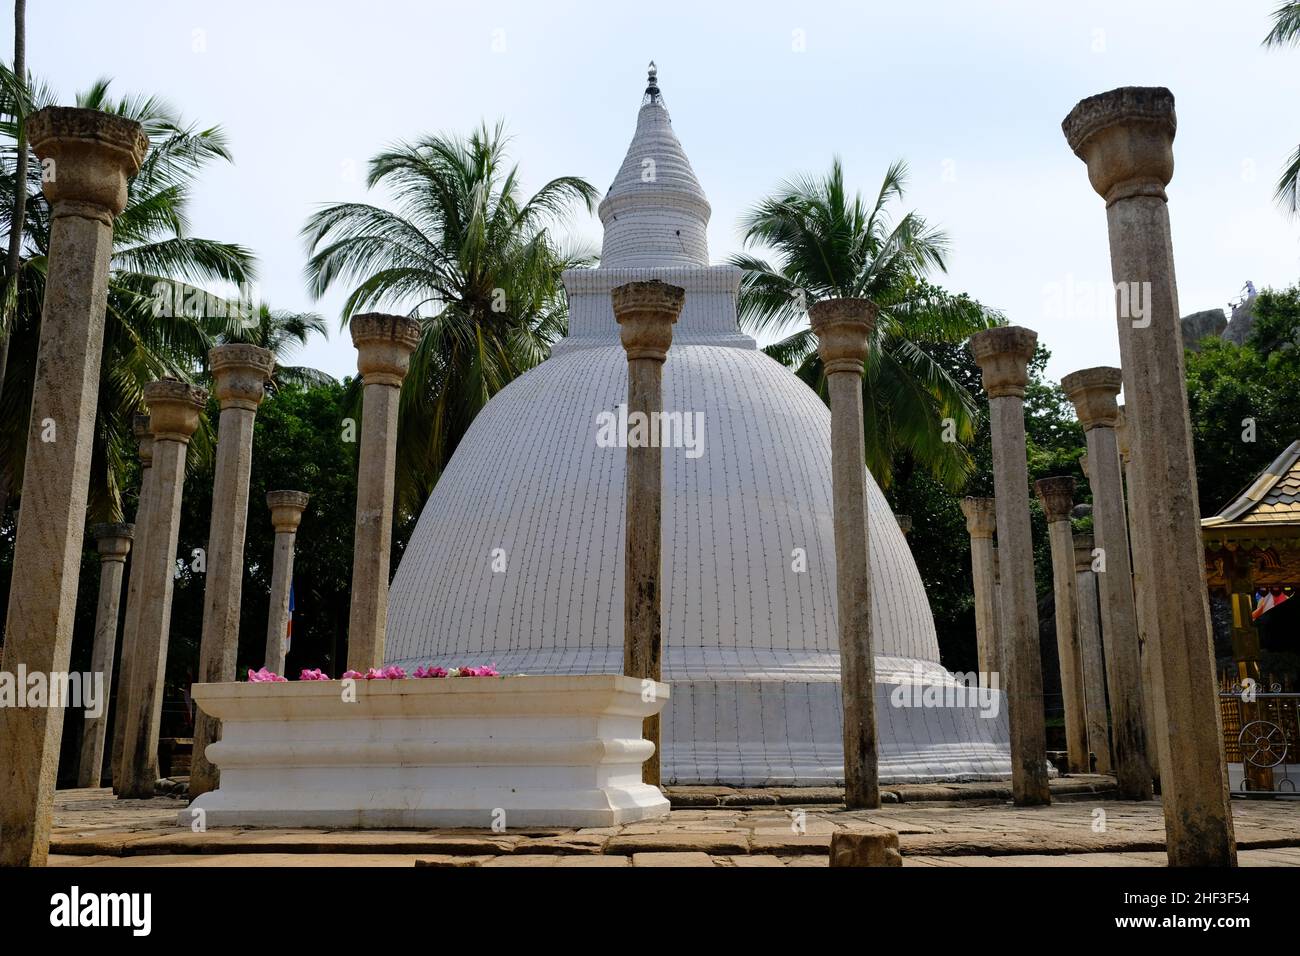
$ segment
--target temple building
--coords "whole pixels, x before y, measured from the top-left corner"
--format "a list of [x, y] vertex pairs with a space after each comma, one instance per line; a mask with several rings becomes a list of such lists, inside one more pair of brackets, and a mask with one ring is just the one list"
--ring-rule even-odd
[[[565, 272], [570, 328], [547, 360], [503, 389], [475, 419], [426, 505], [392, 583], [386, 635], [387, 664], [495, 664], [503, 674], [621, 674], [623, 635], [625, 449], [599, 440], [600, 423], [627, 401], [627, 363], [611, 304], [611, 289], [630, 281], [657, 279], [684, 288], [686, 295], [664, 371], [664, 409], [682, 414], [681, 444], [663, 450], [663, 675], [673, 694], [663, 716], [663, 781], [678, 784], [825, 785], [842, 780], [841, 706], [836, 628], [829, 410], [817, 395], [737, 328], [738, 267], [708, 264], [708, 201], [676, 136], [652, 68], [630, 147], [598, 212], [605, 232], [600, 266]], [[958, 682], [941, 664], [933, 620], [918, 570], [884, 495], [867, 475], [881, 780], [885, 782], [993, 779], [1011, 774], [1004, 694], [990, 708], [922, 705], [923, 688], [954, 689]]]

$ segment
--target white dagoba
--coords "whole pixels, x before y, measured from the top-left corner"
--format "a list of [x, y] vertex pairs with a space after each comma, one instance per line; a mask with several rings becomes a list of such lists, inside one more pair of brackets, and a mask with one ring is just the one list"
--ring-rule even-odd
[[[626, 400], [626, 364], [611, 304], [610, 290], [628, 281], [658, 279], [686, 290], [664, 373], [664, 410], [704, 413], [700, 454], [664, 449], [663, 677], [673, 688], [663, 719], [663, 780], [677, 784], [828, 785], [843, 779], [828, 408], [813, 391], [737, 329], [738, 267], [708, 264], [706, 231], [711, 209], [671, 125], [652, 66], [632, 143], [599, 212], [605, 231], [601, 266], [564, 273], [570, 313], [568, 334], [545, 361], [501, 391], [475, 419], [428, 501], [391, 585], [386, 663], [452, 665], [494, 663], [505, 675], [622, 673], [625, 448], [598, 446], [598, 417]], [[890, 696], [920, 704], [922, 687], [955, 684], [941, 664], [932, 616], [914, 559], [883, 495], [867, 475], [881, 780], [885, 782], [994, 779], [1011, 775], [1004, 695], [992, 718], [973, 707], [895, 707]]]

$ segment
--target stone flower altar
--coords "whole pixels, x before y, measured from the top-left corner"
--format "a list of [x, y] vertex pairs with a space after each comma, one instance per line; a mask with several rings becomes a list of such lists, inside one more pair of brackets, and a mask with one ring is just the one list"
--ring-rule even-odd
[[658, 788], [642, 783], [642, 765], [654, 748], [642, 735], [642, 720], [659, 712], [669, 697], [669, 685], [616, 675], [498, 677], [492, 668], [420, 668], [409, 679], [403, 669], [391, 667], [331, 680], [318, 671], [304, 671], [299, 681], [288, 681], [264, 671], [249, 674], [249, 682], [193, 685], [195, 704], [222, 723], [222, 738], [208, 746], [207, 757], [220, 771], [220, 786], [196, 799], [179, 817], [184, 825], [372, 828], [565, 826], [607, 826], [666, 815], [670, 805]]

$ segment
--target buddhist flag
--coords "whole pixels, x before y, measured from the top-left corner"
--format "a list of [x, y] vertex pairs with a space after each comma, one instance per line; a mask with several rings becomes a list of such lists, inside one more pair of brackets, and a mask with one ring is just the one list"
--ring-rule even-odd
[[291, 643], [293, 627], [293, 614], [295, 607], [294, 587], [291, 581], [289, 596], [287, 626], [286, 630], [285, 649], [286, 656], [288, 654]]
[[1264, 614], [1275, 606], [1275, 601], [1274, 597], [1270, 591], [1264, 591], [1262, 597], [1257, 601], [1254, 609], [1251, 614], [1252, 620], [1257, 620]]

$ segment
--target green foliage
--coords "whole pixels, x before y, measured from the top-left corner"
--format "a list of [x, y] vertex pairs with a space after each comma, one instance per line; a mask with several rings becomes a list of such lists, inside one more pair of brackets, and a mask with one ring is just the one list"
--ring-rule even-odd
[[[912, 515], [914, 528], [908, 539], [925, 587], [935, 621], [944, 663], [953, 670], [975, 669], [975, 633], [969, 538], [960, 504], [961, 496], [993, 497], [992, 445], [987, 416], [988, 399], [981, 386], [979, 370], [965, 345], [948, 345], [932, 349], [932, 355], [973, 398], [980, 424], [971, 444], [972, 470], [965, 487], [957, 495], [914, 464], [906, 453], [899, 454], [894, 466], [898, 479], [886, 492], [895, 513]], [[1071, 406], [1058, 385], [1045, 379], [1045, 366], [1051, 354], [1040, 345], [1029, 365], [1030, 379], [1025, 398], [1026, 437], [1037, 590], [1042, 597], [1051, 591], [1052, 581], [1045, 520], [1031, 484], [1039, 478], [1066, 475], [1076, 478], [1076, 501], [1090, 503], [1090, 490], [1078, 464], [1085, 440]], [[1075, 529], [1082, 532], [1090, 528], [1090, 519], [1083, 519]]]
[[872, 204], [847, 189], [838, 158], [825, 178], [800, 178], [780, 185], [776, 194], [760, 201], [742, 222], [746, 243], [770, 247], [779, 258], [776, 267], [750, 254], [733, 256], [731, 262], [744, 270], [739, 303], [741, 325], [752, 331], [785, 333], [766, 353], [795, 369], [800, 377], [826, 399], [826, 385], [814, 335], [806, 325], [805, 308], [822, 298], [866, 297], [879, 307], [864, 376], [864, 431], [867, 465], [883, 487], [894, 483], [894, 458], [903, 452], [951, 491], [961, 487], [973, 469], [967, 447], [978, 425], [972, 397], [934, 352], [963, 341], [972, 333], [996, 324], [999, 317], [965, 295], [953, 295], [927, 281], [929, 273], [946, 269], [947, 236], [913, 211], [892, 222], [890, 204], [903, 199], [907, 167], [899, 161], [889, 168]]
[[[255, 277], [252, 255], [242, 246], [189, 236], [188, 209], [198, 177], [212, 163], [232, 160], [221, 127], [202, 129], [185, 122], [175, 108], [155, 97], [111, 98], [108, 80], [100, 80], [76, 97], [76, 104], [140, 121], [151, 141], [139, 173], [129, 181], [127, 205], [115, 221], [89, 489], [90, 520], [121, 520], [123, 479], [136, 452], [131, 419], [143, 409], [142, 389], [148, 382], [165, 375], [192, 381], [203, 374], [208, 347], [235, 329], [229, 309], [224, 316], [174, 314], [155, 308], [158, 283], [247, 282]], [[28, 166], [22, 261], [5, 325], [10, 330], [8, 364], [0, 400], [0, 487], [21, 488], [31, 397], [35, 374], [50, 234], [50, 211], [40, 185], [41, 164], [33, 161]], [[0, 152], [5, 162], [0, 178], [0, 217], [13, 219], [17, 126], [11, 113], [0, 117]], [[197, 465], [211, 452], [211, 432], [206, 421], [193, 441], [192, 461]], [[54, 96], [39, 85], [32, 91], [33, 109], [53, 104]], [[16, 100], [0, 98], [0, 107], [16, 109]]]
[[1281, 290], [1266, 289], [1258, 293], [1249, 305], [1253, 320], [1248, 341], [1257, 351], [1265, 355], [1285, 349], [1293, 348], [1300, 343], [1300, 287], [1293, 287]]
[[[1293, 45], [1300, 41], [1300, 3], [1289, 0], [1280, 4], [1271, 15], [1274, 24], [1262, 44], [1267, 47], [1279, 47]], [[1289, 212], [1293, 214], [1300, 210], [1300, 148], [1297, 148], [1288, 159], [1287, 164], [1275, 187], [1275, 199]]]
[[[246, 545], [238, 673], [263, 666], [274, 541], [266, 493], [275, 490], [301, 490], [312, 495], [298, 532], [294, 571], [295, 598], [294, 633], [286, 671], [295, 675], [302, 666], [333, 668], [345, 652], [353, 552], [357, 443], [344, 441], [344, 420], [350, 416], [349, 382], [320, 384], [307, 388], [285, 385], [261, 404], [255, 423]], [[170, 671], [177, 679], [196, 664], [202, 613], [203, 578], [187, 569], [177, 582]], [[187, 482], [178, 554], [183, 557], [206, 545], [209, 529], [213, 475], [210, 467]], [[214, 401], [208, 414], [218, 413]]]
[[[338, 677], [345, 659], [352, 571], [357, 443], [343, 441], [344, 419], [350, 416], [350, 383], [327, 382], [304, 388], [288, 383], [264, 401], [256, 416], [244, 563], [237, 675], [263, 667], [275, 538], [265, 494], [273, 490], [301, 490], [312, 495], [297, 535], [293, 580], [295, 595], [293, 638], [284, 672], [294, 676], [304, 667], [319, 667]], [[209, 461], [186, 482], [177, 555], [181, 562], [175, 584], [165, 693], [167, 722], [162, 736], [185, 736], [191, 727], [183, 705], [184, 695], [197, 672], [206, 577], [192, 568], [194, 549], [206, 548], [212, 514], [213, 463]], [[214, 400], [207, 411], [215, 421], [218, 411]]]
[[423, 333], [402, 388], [397, 467], [398, 510], [411, 513], [421, 507], [473, 418], [496, 392], [543, 359], [567, 325], [567, 307], [560, 282], [563, 269], [591, 262], [590, 256], [563, 251], [551, 234], [551, 226], [563, 222], [575, 204], [592, 210], [598, 193], [587, 181], [574, 177], [556, 178], [526, 200], [521, 197], [517, 167], [508, 167], [503, 126], [480, 128], [467, 139], [438, 135], [399, 145], [372, 158], [367, 185], [386, 187], [396, 198], [400, 212], [360, 203], [337, 204], [314, 213], [303, 230], [311, 254], [305, 274], [318, 297], [341, 282], [352, 286], [340, 316], [344, 327], [355, 313], [394, 309], [423, 320]]
[[1256, 323], [1247, 342], [1241, 346], [1219, 338], [1204, 341], [1199, 352], [1186, 352], [1187, 387], [1197, 469], [1199, 500], [1202, 516], [1214, 515], [1244, 489], [1288, 444], [1300, 437], [1296, 411], [1300, 406], [1300, 367], [1293, 345], [1300, 322], [1300, 288], [1294, 287], [1280, 292], [1262, 291], [1255, 300]]

